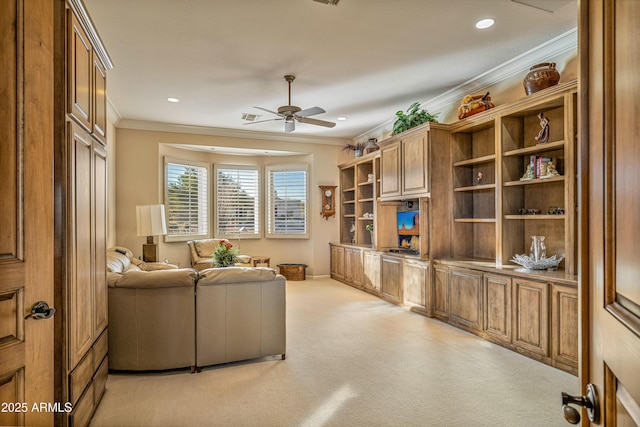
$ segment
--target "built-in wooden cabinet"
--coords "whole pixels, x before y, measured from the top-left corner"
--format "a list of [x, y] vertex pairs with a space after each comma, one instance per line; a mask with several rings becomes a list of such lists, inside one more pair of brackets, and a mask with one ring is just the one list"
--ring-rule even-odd
[[360, 288], [363, 286], [363, 265], [362, 250], [358, 248], [345, 248], [344, 252], [345, 266], [344, 279], [355, 287]]
[[459, 327], [472, 332], [480, 332], [483, 328], [483, 297], [482, 286], [483, 282], [482, 273], [474, 270], [452, 267], [449, 271], [449, 323], [453, 324]]
[[513, 278], [513, 294], [512, 305], [513, 315], [513, 344], [532, 353], [545, 357], [549, 355], [549, 314], [548, 305], [549, 285], [546, 283], [518, 278]]
[[403, 258], [398, 256], [390, 255], [382, 253], [381, 258], [381, 297], [391, 302], [398, 304], [402, 302], [403, 296], [402, 282], [403, 280]]
[[56, 302], [62, 316], [60, 328], [65, 345], [65, 351], [61, 353], [62, 384], [58, 388], [58, 401], [72, 403], [73, 411], [68, 414], [58, 414], [57, 424], [79, 426], [87, 426], [105, 390], [108, 367], [108, 292], [106, 275], [107, 212], [106, 91], [107, 71], [111, 66], [108, 56], [81, 1], [68, 0], [64, 9], [66, 41], [58, 54], [65, 58], [59, 62], [66, 65], [65, 84], [59, 88], [67, 102], [59, 104], [66, 109], [61, 113], [60, 140], [64, 141], [57, 153], [55, 175], [61, 208], [57, 215], [56, 239], [61, 242], [59, 258], [60, 262], [56, 267], [56, 279], [60, 284], [61, 291]]
[[[576, 175], [575, 148], [576, 144], [577, 96], [575, 82], [569, 82], [537, 93], [513, 104], [482, 113], [454, 124], [451, 129], [451, 152], [453, 176], [452, 241], [452, 257], [456, 259], [494, 262], [498, 265], [508, 264], [515, 254], [528, 254], [532, 235], [545, 235], [547, 256], [556, 255], [566, 258], [559, 267], [574, 275], [576, 271], [575, 209], [576, 205], [575, 183]], [[539, 114], [549, 121], [549, 140], [544, 144], [535, 139], [542, 129]], [[546, 166], [550, 160], [558, 174], [543, 174], [548, 169], [544, 166], [540, 175], [539, 158]], [[530, 163], [535, 174], [532, 178], [525, 173]]]
[[374, 225], [377, 209], [377, 198], [379, 194], [379, 184], [380, 162], [379, 153], [374, 152], [340, 166], [341, 201], [340, 206], [341, 243], [360, 245], [371, 247], [375, 245], [375, 235], [366, 229], [367, 225]]
[[403, 286], [404, 304], [410, 307], [412, 311], [420, 312], [429, 315], [431, 308], [431, 295], [430, 264], [428, 261], [416, 260], [409, 258], [405, 258], [403, 268]]
[[430, 154], [433, 145], [441, 147], [447, 146], [448, 138], [447, 126], [434, 123], [426, 123], [380, 142], [381, 184], [380, 199], [385, 200], [393, 200], [424, 197], [429, 196], [431, 172]]
[[345, 276], [345, 248], [342, 246], [330, 245], [330, 255], [331, 277], [337, 280], [344, 280]]
[[553, 284], [551, 290], [551, 344], [552, 360], [555, 366], [568, 370], [575, 369], [578, 364], [578, 334], [574, 332], [578, 330], [578, 293], [576, 287], [565, 286]]
[[381, 265], [381, 256], [380, 252], [369, 250], [363, 250], [363, 284], [364, 290], [377, 295], [381, 289], [381, 275], [380, 271]]
[[504, 343], [511, 343], [511, 338], [512, 315], [511, 304], [512, 284], [509, 276], [486, 273], [484, 275], [484, 332], [493, 340], [498, 340]]
[[433, 274], [432, 288], [433, 290], [433, 312], [434, 316], [442, 320], [447, 321], [449, 318], [449, 271], [448, 267], [439, 263], [432, 264]]

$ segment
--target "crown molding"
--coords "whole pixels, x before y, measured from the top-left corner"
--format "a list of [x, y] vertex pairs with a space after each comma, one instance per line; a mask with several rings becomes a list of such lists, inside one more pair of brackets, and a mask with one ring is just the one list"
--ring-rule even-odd
[[[577, 49], [577, 27], [576, 27], [536, 47], [477, 76], [427, 101], [421, 103], [421, 107], [430, 111], [438, 111], [443, 108], [459, 102], [465, 96], [470, 93], [482, 92], [486, 89], [500, 82], [529, 71], [530, 67], [541, 62], [545, 62], [549, 59]], [[377, 126], [357, 136], [354, 141], [379, 136], [392, 130], [395, 116]]]
[[117, 109], [113, 104], [110, 98], [107, 95], [107, 117], [108, 121], [112, 123], [114, 126], [118, 127], [121, 121], [122, 121], [122, 117]]
[[342, 146], [353, 141], [349, 138], [316, 137], [267, 132], [246, 131], [235, 129], [198, 126], [146, 121], [126, 119], [120, 119], [117, 126], [120, 129], [127, 129], [190, 134], [249, 139], [274, 141], [283, 142], [292, 142], [331, 145], [338, 145]]

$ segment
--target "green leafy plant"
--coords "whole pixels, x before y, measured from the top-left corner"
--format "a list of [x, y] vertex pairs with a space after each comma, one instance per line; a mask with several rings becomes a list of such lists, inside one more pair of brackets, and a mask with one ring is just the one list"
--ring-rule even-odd
[[420, 107], [420, 102], [414, 102], [407, 110], [407, 115], [402, 111], [395, 112], [397, 117], [393, 127], [392, 135], [395, 135], [427, 122], [437, 122], [438, 113], [434, 114], [429, 114], [425, 109], [418, 111]]
[[363, 151], [366, 145], [366, 142], [357, 142], [359, 143], [351, 144], [346, 144], [343, 148], [343, 150], [348, 151], [346, 150], [355, 151]]
[[213, 257], [213, 263], [215, 267], [226, 267], [233, 266], [237, 262], [238, 254], [238, 250], [229, 242], [225, 240], [221, 240], [219, 245], [214, 252]]
[[371, 232], [375, 229], [374, 228], [373, 224], [367, 224], [365, 228], [367, 231]]

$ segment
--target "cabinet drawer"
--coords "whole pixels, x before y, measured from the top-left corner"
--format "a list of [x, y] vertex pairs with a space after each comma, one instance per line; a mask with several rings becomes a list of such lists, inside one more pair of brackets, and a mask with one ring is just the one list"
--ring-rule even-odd
[[94, 372], [93, 365], [93, 351], [89, 350], [70, 375], [70, 399], [74, 406], [91, 380]]
[[93, 372], [95, 372], [101, 364], [108, 351], [108, 334], [106, 329], [96, 341], [93, 347]]
[[75, 405], [70, 417], [70, 425], [73, 427], [84, 427], [88, 425], [91, 419], [94, 407], [94, 399], [93, 382], [87, 389], [86, 391]]
[[102, 397], [105, 390], [108, 373], [108, 358], [104, 358], [101, 365], [98, 368], [94, 376], [93, 384], [94, 386], [94, 404], [97, 405]]

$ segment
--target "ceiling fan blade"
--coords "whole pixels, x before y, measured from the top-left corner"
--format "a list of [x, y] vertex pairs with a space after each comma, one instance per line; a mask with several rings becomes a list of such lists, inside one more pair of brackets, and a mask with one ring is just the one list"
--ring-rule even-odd
[[314, 115], [315, 115], [327, 112], [325, 110], [321, 108], [316, 106], [317, 107], [313, 107], [302, 110], [296, 113], [297, 116], [302, 117], [308, 117]]
[[270, 110], [265, 108], [254, 106], [253, 108], [259, 109], [264, 111], [267, 112], [271, 113], [278, 116], [282, 116], [278, 112]]
[[289, 120], [291, 121], [285, 121], [285, 132], [289, 133], [295, 130], [295, 121], [293, 120]]
[[336, 124], [332, 122], [325, 121], [311, 118], [301, 117], [297, 120], [301, 123], [304, 123], [316, 125], [331, 128], [335, 127]]
[[244, 125], [248, 125], [260, 123], [272, 121], [284, 120], [284, 118], [280, 117], [278, 118], [269, 119], [263, 120], [250, 122], [246, 122], [242, 124]]

